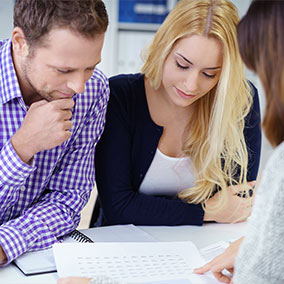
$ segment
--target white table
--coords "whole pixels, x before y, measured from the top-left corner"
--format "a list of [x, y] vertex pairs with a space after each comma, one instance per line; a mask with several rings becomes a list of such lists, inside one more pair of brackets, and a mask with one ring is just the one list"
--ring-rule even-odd
[[[161, 241], [193, 241], [198, 248], [201, 248], [222, 240], [227, 241], [239, 238], [245, 234], [246, 230], [246, 222], [233, 224], [218, 224], [212, 223], [206, 224], [201, 227], [195, 226], [178, 226], [174, 227], [156, 226], [140, 226], [139, 228]], [[49, 273], [32, 276], [25, 276], [13, 263], [4, 268], [0, 268], [0, 284], [30, 284], [34, 283], [41, 284], [56, 284], [58, 278], [57, 273]]]

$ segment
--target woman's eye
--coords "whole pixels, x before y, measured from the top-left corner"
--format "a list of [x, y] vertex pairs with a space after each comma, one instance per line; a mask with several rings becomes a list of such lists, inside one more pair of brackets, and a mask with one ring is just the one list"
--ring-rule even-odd
[[180, 62], [179, 64], [177, 60], [176, 63], [177, 67], [182, 69], [186, 69], [189, 67], [187, 66], [181, 65]]
[[209, 78], [215, 78], [216, 76], [216, 74], [213, 74], [203, 73], [204, 75], [205, 76]]

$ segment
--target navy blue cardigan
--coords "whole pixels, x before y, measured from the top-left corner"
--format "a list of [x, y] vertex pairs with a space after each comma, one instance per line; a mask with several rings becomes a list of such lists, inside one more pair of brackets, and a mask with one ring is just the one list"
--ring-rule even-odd
[[[202, 225], [204, 212], [200, 204], [188, 204], [176, 197], [152, 196], [139, 193], [139, 188], [148, 169], [153, 159], [161, 136], [163, 132], [163, 127], [156, 125], [151, 119], [146, 98], [144, 83], [144, 76], [140, 74], [133, 74], [129, 75], [121, 75], [110, 78], [110, 98], [106, 118], [106, 127], [96, 149], [96, 179], [100, 202], [102, 206], [104, 225], [122, 224], [149, 225]], [[259, 164], [261, 143], [260, 114], [257, 90], [254, 87], [254, 104], [246, 120], [246, 126], [244, 132], [249, 154], [248, 181], [256, 180]]]

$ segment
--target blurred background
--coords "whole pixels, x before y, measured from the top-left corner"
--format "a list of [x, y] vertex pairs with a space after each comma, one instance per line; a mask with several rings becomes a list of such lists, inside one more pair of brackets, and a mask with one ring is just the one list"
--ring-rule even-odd
[[[141, 51], [145, 45], [149, 44], [159, 26], [172, 8], [174, 7], [178, 0], [104, 0], [108, 12], [110, 23], [106, 36], [105, 42], [102, 55], [102, 61], [98, 66], [108, 77], [120, 73], [138, 73], [142, 65], [142, 61], [140, 57]], [[13, 27], [13, 12], [14, 0], [0, 0], [0, 39], [10, 38]], [[265, 104], [265, 100], [261, 84], [257, 76], [248, 70], [246, 70], [247, 78], [252, 81], [259, 91], [262, 116]], [[264, 135], [263, 134], [262, 152], [261, 157], [260, 174], [272, 150]], [[251, 0], [231, 0], [238, 7], [240, 18], [245, 14], [250, 4]], [[88, 205], [90, 209], [86, 209], [88, 213], [84, 215], [89, 215], [95, 196], [95, 194]]]

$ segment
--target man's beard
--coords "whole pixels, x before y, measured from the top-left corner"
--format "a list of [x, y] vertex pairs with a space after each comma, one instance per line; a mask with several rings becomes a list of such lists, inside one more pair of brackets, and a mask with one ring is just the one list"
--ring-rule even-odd
[[[35, 101], [40, 101], [38, 100], [44, 99], [48, 101], [49, 102], [53, 100], [55, 100], [50, 96], [51, 92], [50, 91], [43, 89], [38, 89], [33, 83], [29, 75], [29, 74], [33, 72], [31, 69], [29, 64], [28, 63], [24, 63], [22, 66], [22, 72], [25, 80], [28, 84], [31, 89], [34, 90], [35, 97]], [[36, 99], [36, 97], [41, 97], [41, 99]]]

